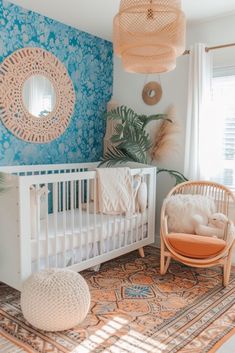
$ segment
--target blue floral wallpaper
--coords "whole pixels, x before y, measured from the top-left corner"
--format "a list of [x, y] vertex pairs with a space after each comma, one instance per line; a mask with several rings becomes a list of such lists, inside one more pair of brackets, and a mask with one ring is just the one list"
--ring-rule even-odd
[[113, 59], [112, 43], [65, 25], [43, 16], [14, 5], [4, 0], [0, 0], [0, 63], [10, 54], [16, 50], [25, 47], [40, 47], [53, 53], [66, 67], [73, 82], [76, 94], [76, 102], [74, 114], [68, 128], [60, 138], [47, 144], [37, 144], [27, 143], [18, 139], [13, 135], [0, 123], [0, 165], [69, 163], [99, 160], [102, 153], [102, 143], [105, 125], [103, 118], [107, 103], [112, 95]]

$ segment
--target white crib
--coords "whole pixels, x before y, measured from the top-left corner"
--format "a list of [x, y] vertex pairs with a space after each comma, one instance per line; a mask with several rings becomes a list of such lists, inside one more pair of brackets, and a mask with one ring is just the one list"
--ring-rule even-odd
[[2, 167], [0, 171], [4, 173], [9, 187], [0, 196], [0, 281], [20, 290], [22, 282], [33, 272], [52, 267], [68, 268], [79, 271], [98, 265], [113, 258], [143, 247], [154, 242], [155, 226], [156, 172], [156, 167], [135, 164], [130, 165], [132, 178], [140, 173], [147, 183], [148, 195], [148, 206], [145, 212], [124, 216], [119, 215], [113, 216], [96, 213], [96, 170], [98, 163], [78, 164]]

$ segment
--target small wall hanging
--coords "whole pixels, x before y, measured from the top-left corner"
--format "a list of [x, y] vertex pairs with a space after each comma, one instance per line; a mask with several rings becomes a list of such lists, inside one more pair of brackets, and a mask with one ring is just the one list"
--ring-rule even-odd
[[153, 81], [146, 84], [143, 89], [142, 94], [143, 101], [148, 105], [154, 105], [158, 103], [161, 99], [162, 95], [162, 89], [160, 84], [156, 82]]
[[39, 48], [23, 48], [8, 56], [0, 66], [0, 114], [3, 124], [17, 137], [25, 141], [36, 143], [45, 143], [53, 140], [59, 137], [67, 128], [74, 110], [75, 98], [74, 87], [65, 67], [54, 55], [47, 51]]

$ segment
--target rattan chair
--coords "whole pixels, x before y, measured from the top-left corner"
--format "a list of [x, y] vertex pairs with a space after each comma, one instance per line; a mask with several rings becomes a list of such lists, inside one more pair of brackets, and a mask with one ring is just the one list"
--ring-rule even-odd
[[[171, 259], [174, 259], [185, 264], [186, 265], [194, 267], [209, 267], [221, 265], [223, 268], [223, 285], [227, 286], [229, 282], [232, 261], [233, 249], [235, 245], [234, 235], [227, 231], [230, 228], [229, 222], [225, 230], [224, 239], [226, 243], [225, 247], [220, 253], [208, 258], [200, 258], [188, 257], [177, 252], [172, 246], [168, 240], [168, 226], [166, 210], [166, 203], [164, 202], [162, 207], [161, 214], [161, 253], [160, 272], [162, 276], [167, 272]], [[234, 218], [235, 210], [235, 195], [227, 188], [217, 183], [206, 181], [188, 181], [174, 187], [167, 196], [167, 198], [177, 194], [195, 194], [208, 196], [214, 199], [217, 211], [227, 215], [229, 219]]]

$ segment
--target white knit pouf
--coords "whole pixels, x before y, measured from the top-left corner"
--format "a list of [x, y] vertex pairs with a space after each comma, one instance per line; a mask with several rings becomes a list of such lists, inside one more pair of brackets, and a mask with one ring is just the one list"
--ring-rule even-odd
[[84, 320], [89, 310], [90, 304], [90, 294], [88, 286], [86, 282], [81, 275], [73, 271], [65, 269], [49, 269], [33, 274], [24, 282], [21, 294], [21, 306], [24, 317], [28, 322], [36, 328], [46, 331], [63, 331], [75, 327]]

